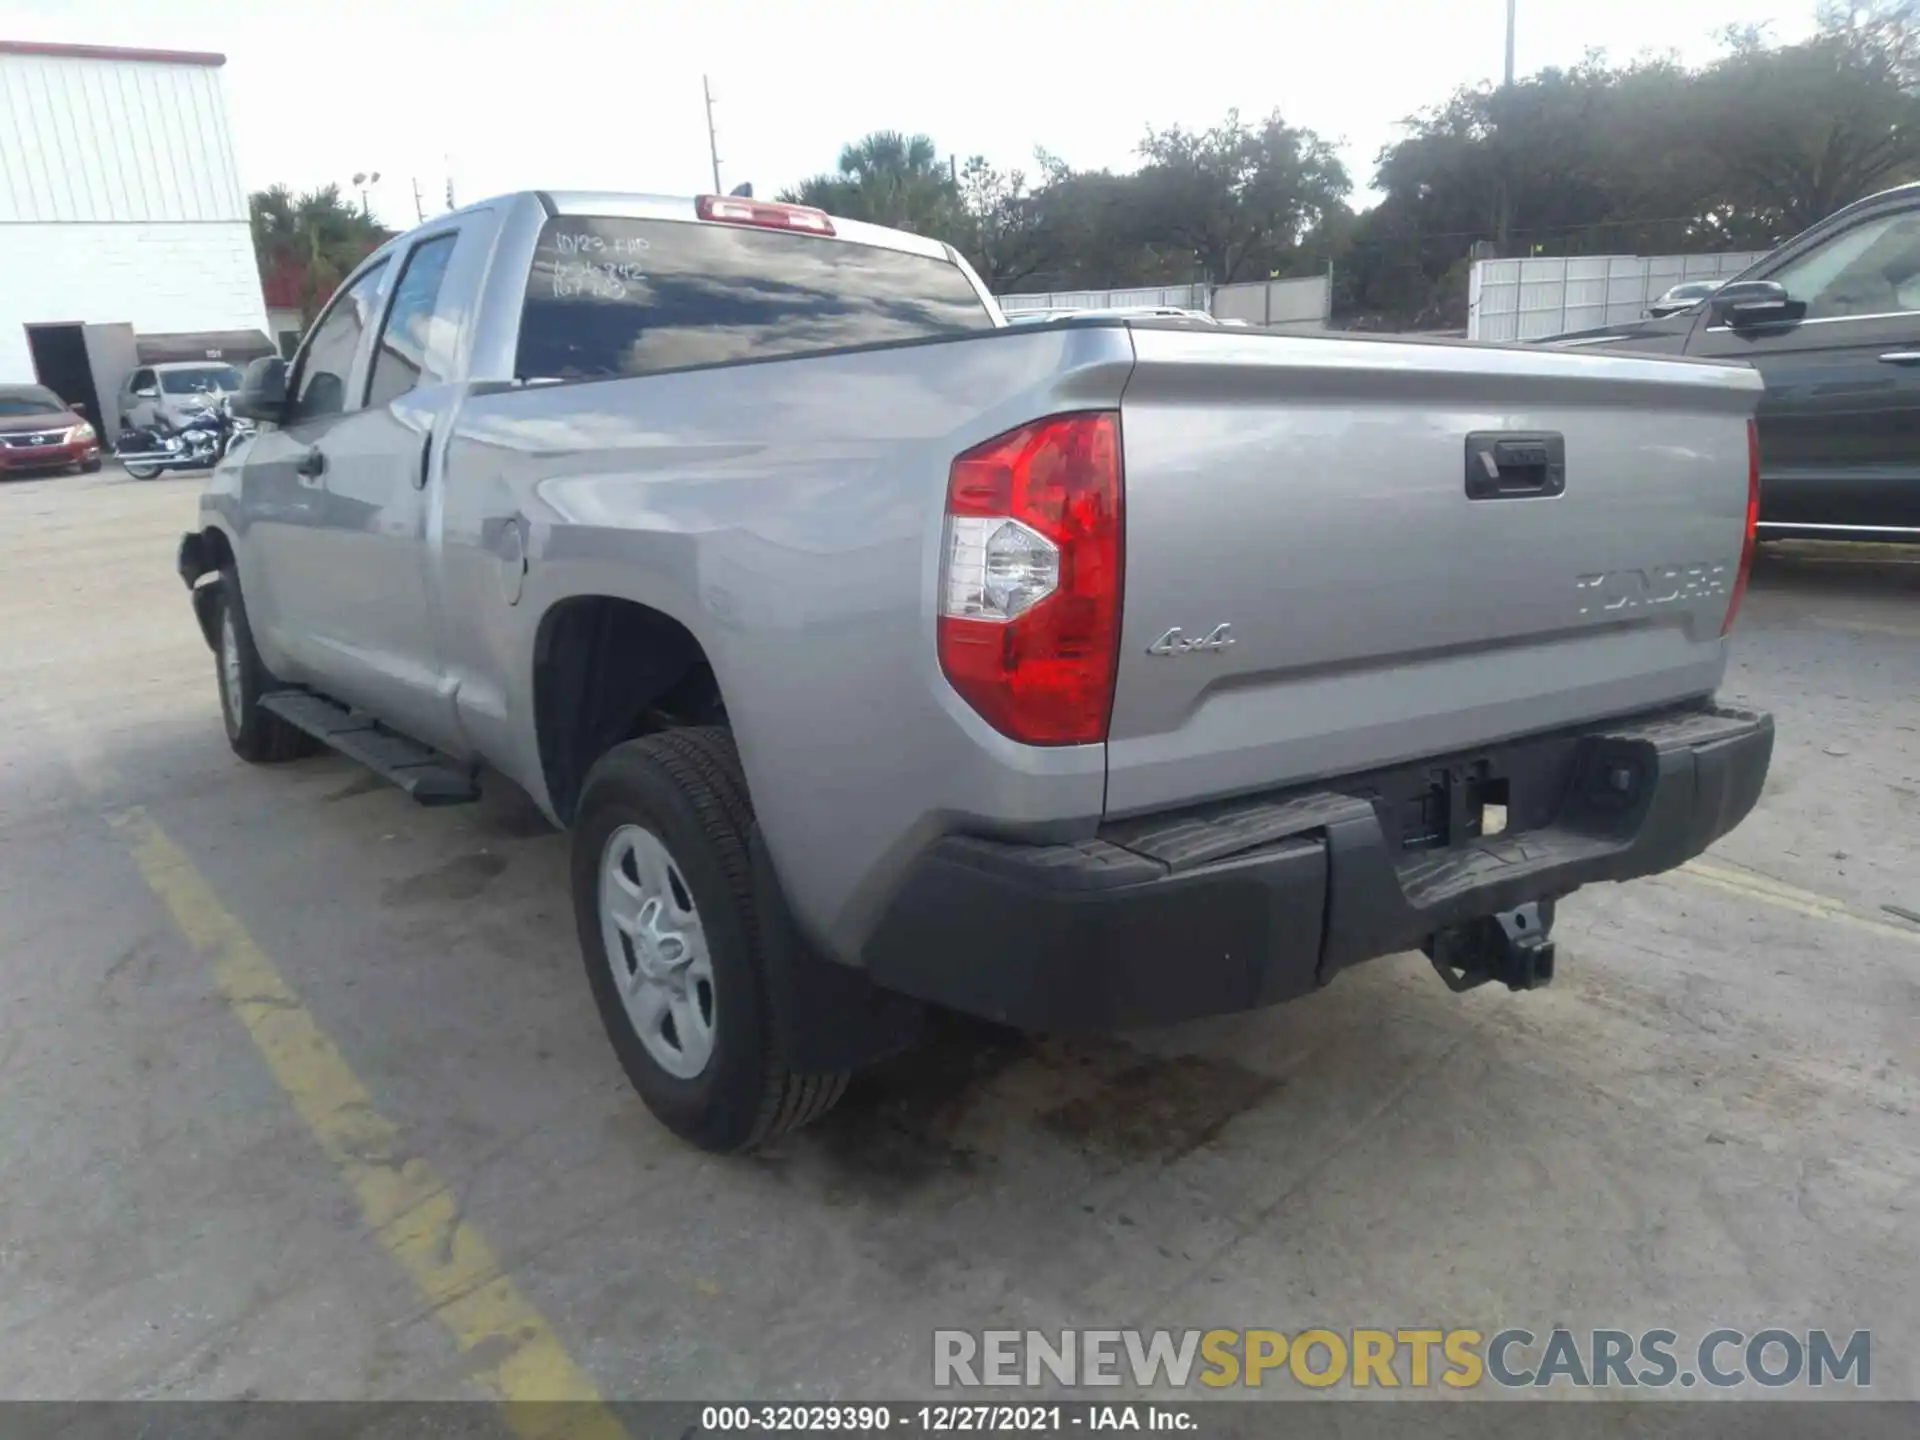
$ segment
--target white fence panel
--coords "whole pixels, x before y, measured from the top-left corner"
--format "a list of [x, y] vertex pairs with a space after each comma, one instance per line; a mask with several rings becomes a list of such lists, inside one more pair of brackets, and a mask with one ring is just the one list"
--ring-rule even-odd
[[1289, 279], [1233, 284], [1215, 288], [1211, 312], [1216, 318], [1241, 320], [1251, 325], [1314, 330], [1328, 328], [1331, 304], [1330, 278], [1322, 275]]
[[1011, 315], [1029, 311], [1150, 307], [1172, 307], [1205, 311], [1219, 318], [1292, 329], [1326, 329], [1330, 315], [1331, 287], [1328, 276], [1242, 283], [1211, 288], [1204, 284], [1124, 289], [1014, 294], [995, 297], [1004, 313]]
[[1479, 261], [1473, 265], [1470, 280], [1468, 338], [1496, 341], [1525, 340], [1628, 321], [1644, 316], [1648, 304], [1670, 287], [1685, 280], [1729, 277], [1760, 260], [1762, 252], [1733, 252], [1684, 256], [1604, 256], [1548, 257]]
[[1010, 314], [1026, 311], [1061, 309], [1103, 309], [1137, 307], [1174, 307], [1206, 310], [1208, 303], [1208, 287], [1203, 284], [1111, 290], [1085, 290], [1065, 292], [1043, 292], [996, 296], [1003, 313]]

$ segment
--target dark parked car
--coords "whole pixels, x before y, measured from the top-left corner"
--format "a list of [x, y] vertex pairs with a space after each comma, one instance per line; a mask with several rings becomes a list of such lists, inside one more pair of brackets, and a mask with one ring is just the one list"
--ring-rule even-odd
[[71, 469], [93, 472], [101, 469], [100, 445], [93, 426], [53, 391], [38, 385], [0, 385], [0, 476]]
[[1681, 282], [1671, 287], [1650, 303], [1647, 314], [1651, 318], [1663, 318], [1692, 309], [1720, 288], [1724, 282], [1721, 278]]
[[1908, 184], [1847, 206], [1719, 287], [1702, 305], [1670, 316], [1546, 338], [1540, 343], [1561, 347], [1596, 347], [1750, 361], [1766, 379], [1766, 394], [1759, 411], [1762, 475], [1761, 538], [1821, 537], [1920, 541], [1920, 184]]

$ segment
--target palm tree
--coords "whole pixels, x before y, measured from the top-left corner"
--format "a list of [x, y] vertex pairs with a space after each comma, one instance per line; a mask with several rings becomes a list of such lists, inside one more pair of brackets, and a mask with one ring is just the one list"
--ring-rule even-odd
[[357, 208], [342, 199], [337, 185], [328, 185], [296, 196], [287, 186], [277, 185], [249, 196], [250, 222], [258, 266], [263, 276], [290, 271], [298, 275], [303, 321], [309, 323], [344, 276], [370, 251], [390, 237], [390, 233]]
[[263, 191], [254, 192], [249, 198], [250, 223], [255, 251], [263, 269], [267, 269], [272, 260], [290, 247], [295, 233], [295, 197], [285, 184], [276, 184]]
[[933, 140], [924, 135], [909, 136], [897, 131], [876, 131], [842, 149], [836, 173], [814, 176], [781, 198], [812, 205], [851, 218], [947, 238], [960, 232], [963, 210], [952, 166], [939, 160]]

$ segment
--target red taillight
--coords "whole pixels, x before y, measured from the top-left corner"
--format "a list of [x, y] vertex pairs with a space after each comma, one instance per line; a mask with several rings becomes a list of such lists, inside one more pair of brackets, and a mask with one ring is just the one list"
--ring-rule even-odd
[[937, 644], [942, 668], [956, 692], [997, 730], [1020, 742], [1039, 745], [1098, 743], [1106, 738], [1112, 705], [1120, 628], [1122, 543], [1122, 480], [1118, 415], [1109, 411], [1052, 417], [1023, 426], [965, 452], [951, 464]]
[[831, 221], [824, 211], [810, 207], [716, 195], [703, 195], [696, 198], [697, 215], [703, 220], [832, 236], [836, 233]]
[[1761, 472], [1760, 449], [1757, 421], [1748, 419], [1748, 495], [1744, 539], [1738, 568], [1721, 632], [1723, 636], [1729, 633], [1735, 622], [1748, 582], [1756, 547], [1758, 518], [1760, 509], [1760, 480]]

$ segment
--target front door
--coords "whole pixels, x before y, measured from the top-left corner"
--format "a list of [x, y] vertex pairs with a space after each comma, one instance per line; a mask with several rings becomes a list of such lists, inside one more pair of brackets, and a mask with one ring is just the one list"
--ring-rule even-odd
[[452, 404], [453, 326], [443, 301], [448, 266], [463, 232], [456, 224], [425, 233], [394, 260], [397, 275], [347, 413], [316, 446], [324, 458], [321, 533], [330, 579], [314, 598], [314, 624], [329, 652], [329, 669], [342, 676], [338, 692], [417, 740], [457, 754], [462, 751], [440, 654], [430, 582], [428, 464], [438, 416]]
[[1793, 297], [1792, 319], [1736, 329], [1717, 322], [1709, 304], [1687, 349], [1691, 355], [1751, 361], [1767, 381], [1760, 412], [1763, 528], [1830, 530], [1837, 535], [1874, 530], [1920, 530], [1920, 204], [1871, 212], [1787, 255], [1768, 274], [1757, 269], [1748, 278], [1775, 280]]
[[342, 690], [351, 678], [341, 674], [340, 647], [331, 632], [332, 589], [341, 581], [324, 532], [333, 519], [326, 504], [325, 467], [330, 462], [323, 448], [354, 412], [349, 400], [355, 376], [365, 376], [363, 356], [389, 265], [384, 257], [355, 276], [334, 297], [316, 323], [290, 369], [287, 404], [279, 423], [265, 427], [244, 451], [242, 519], [248, 531], [238, 552], [242, 589], [251, 626], [266, 662], [284, 677]]

